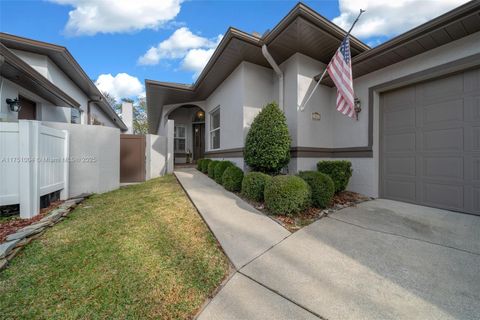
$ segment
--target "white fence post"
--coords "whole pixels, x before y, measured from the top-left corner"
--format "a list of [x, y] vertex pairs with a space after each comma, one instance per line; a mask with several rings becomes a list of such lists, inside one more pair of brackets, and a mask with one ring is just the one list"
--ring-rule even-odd
[[69, 132], [66, 130], [62, 130], [65, 135], [63, 155], [63, 175], [64, 187], [60, 192], [60, 199], [63, 200], [67, 200], [69, 197], [69, 169], [70, 165], [69, 156], [69, 137], [70, 139]]
[[31, 218], [40, 212], [40, 202], [38, 178], [38, 165], [39, 125], [39, 121], [19, 120], [19, 189], [20, 211], [20, 218]]
[[167, 166], [167, 173], [173, 173], [174, 169], [174, 120], [170, 119], [167, 122], [166, 134], [167, 136], [167, 150], [166, 154], [167, 162], [166, 168]]

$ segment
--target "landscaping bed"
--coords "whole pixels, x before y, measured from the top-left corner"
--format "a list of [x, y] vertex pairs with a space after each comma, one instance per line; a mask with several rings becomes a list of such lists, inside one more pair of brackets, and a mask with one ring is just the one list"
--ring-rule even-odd
[[194, 316], [207, 298], [211, 296], [229, 272], [229, 263], [218, 244], [173, 176], [170, 175], [89, 198], [76, 207], [63, 222], [45, 230], [43, 235], [30, 243], [18, 254], [0, 274], [0, 308], [3, 318], [14, 319], [40, 318], [45, 319], [70, 319], [74, 318], [89, 319], [188, 319]]
[[353, 172], [352, 163], [347, 160], [322, 160], [318, 161], [316, 170], [301, 171], [294, 175], [284, 173], [290, 161], [291, 140], [285, 115], [276, 103], [269, 103], [254, 118], [246, 137], [244, 152], [244, 161], [252, 171], [245, 173], [232, 162], [225, 160], [200, 159], [197, 163], [197, 169], [204, 173], [227, 190], [236, 193], [259, 210], [270, 216], [290, 231], [293, 232], [335, 211], [371, 199], [365, 196], [346, 190]]
[[51, 203], [48, 207], [41, 209], [39, 214], [33, 218], [27, 219], [22, 219], [17, 215], [6, 216], [0, 217], [0, 243], [4, 242], [7, 236], [14, 233], [18, 230], [39, 221], [52, 210], [58, 206], [63, 202], [61, 201], [56, 201]]
[[355, 192], [348, 191], [344, 191], [334, 195], [332, 203], [329, 207], [324, 209], [312, 207], [298, 213], [294, 216], [278, 215], [274, 215], [270, 213], [265, 208], [265, 204], [249, 200], [248, 198], [244, 197], [239, 193], [238, 195], [248, 202], [258, 210], [269, 216], [291, 232], [297, 231], [306, 226], [343, 208], [355, 206], [362, 202], [371, 200], [371, 198]]

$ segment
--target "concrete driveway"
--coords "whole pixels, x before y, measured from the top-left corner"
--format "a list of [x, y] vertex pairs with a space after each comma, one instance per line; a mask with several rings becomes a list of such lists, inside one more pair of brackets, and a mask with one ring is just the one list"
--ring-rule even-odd
[[362, 204], [355, 208], [344, 209], [299, 231], [240, 270], [244, 274], [310, 311], [326, 319], [478, 319], [480, 314], [480, 217], [461, 214], [387, 200], [376, 200]]
[[480, 311], [480, 217], [386, 200], [376, 200], [363, 203], [354, 208], [343, 209], [292, 234], [233, 194], [226, 191], [204, 175], [193, 169], [176, 170], [177, 177], [236, 268], [231, 278], [199, 315], [199, 319], [415, 319], [479, 319]]

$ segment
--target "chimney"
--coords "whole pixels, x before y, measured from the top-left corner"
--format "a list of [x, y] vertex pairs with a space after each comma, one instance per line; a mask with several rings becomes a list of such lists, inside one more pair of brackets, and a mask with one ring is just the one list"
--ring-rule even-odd
[[133, 103], [129, 102], [122, 102], [122, 121], [124, 122], [128, 129], [126, 133], [129, 134], [133, 134]]

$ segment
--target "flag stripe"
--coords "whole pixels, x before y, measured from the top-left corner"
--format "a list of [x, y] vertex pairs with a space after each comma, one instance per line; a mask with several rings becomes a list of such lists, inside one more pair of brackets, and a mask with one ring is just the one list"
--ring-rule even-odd
[[343, 114], [352, 117], [355, 115], [354, 106], [354, 94], [352, 76], [351, 59], [349, 38], [346, 37], [338, 49], [327, 67], [327, 71], [337, 88], [337, 103], [336, 109]]

